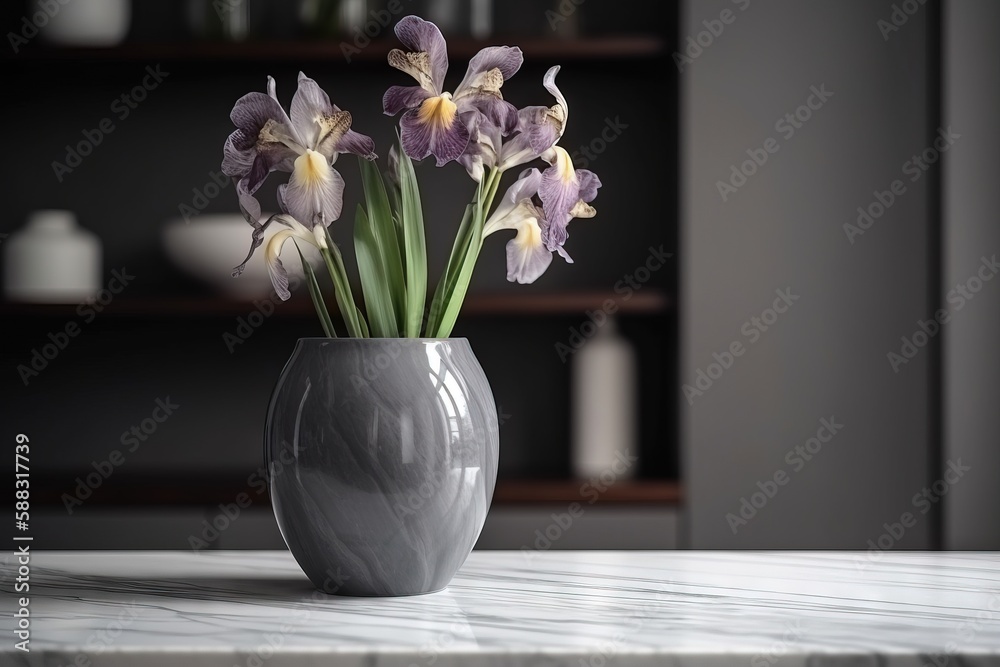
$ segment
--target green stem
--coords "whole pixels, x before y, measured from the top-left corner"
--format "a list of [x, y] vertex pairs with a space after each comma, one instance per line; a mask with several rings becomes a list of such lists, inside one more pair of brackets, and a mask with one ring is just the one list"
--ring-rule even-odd
[[327, 248], [321, 248], [321, 254], [334, 285], [336, 299], [350, 336], [357, 338], [367, 337], [366, 333], [367, 327], [360, 322], [362, 318], [354, 300], [350, 284], [339, 248], [333, 242], [327, 229], [326, 231]]
[[297, 244], [293, 241], [299, 254], [305, 275], [310, 295], [315, 309], [320, 320], [321, 325], [327, 337], [333, 338], [337, 337], [328, 311], [325, 303], [314, 272], [311, 265], [307, 262]]
[[469, 237], [465, 244], [464, 251], [455, 265], [453, 274], [444, 276], [448, 280], [442, 300], [443, 306], [433, 336], [443, 338], [450, 336], [464, 301], [483, 242], [482, 231], [501, 181], [502, 171], [494, 167], [490, 172], [477, 198], [475, 214], [472, 221]]

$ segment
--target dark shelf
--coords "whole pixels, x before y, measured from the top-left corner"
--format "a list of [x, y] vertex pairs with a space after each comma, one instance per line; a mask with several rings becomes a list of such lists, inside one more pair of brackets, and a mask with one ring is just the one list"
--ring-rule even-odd
[[[201, 506], [211, 507], [231, 502], [244, 492], [255, 505], [269, 504], [269, 499], [258, 482], [251, 486], [245, 478], [192, 477], [188, 474], [179, 474], [173, 477], [154, 477], [138, 476], [107, 479], [86, 501], [87, 505], [120, 508], [144, 507]], [[583, 480], [501, 480], [497, 484], [493, 500], [493, 505], [562, 504], [572, 503], [610, 505], [679, 505], [683, 499], [681, 483], [671, 480], [633, 480], [619, 481], [601, 489]], [[63, 494], [73, 494], [76, 482], [71, 476], [44, 479], [38, 475], [32, 478], [32, 501], [35, 506], [63, 507]]]
[[[64, 48], [42, 47], [25, 50], [18, 59], [107, 60], [153, 62], [158, 61], [205, 60], [250, 61], [254, 60], [283, 61], [319, 60], [342, 63], [384, 61], [389, 51], [400, 46], [395, 39], [377, 40], [355, 53], [351, 51], [349, 61], [342, 48], [343, 44], [352, 45], [350, 41], [333, 38], [327, 40], [216, 42], [211, 41], [131, 43], [105, 48]], [[584, 60], [631, 59], [653, 58], [664, 55], [666, 48], [663, 39], [653, 36], [630, 36], [582, 38], [576, 39], [536, 38], [511, 36], [491, 38], [487, 40], [449, 39], [448, 46], [450, 58], [468, 60], [482, 48], [490, 45], [517, 44], [528, 59]]]
[[583, 504], [655, 504], [678, 505], [682, 502], [682, 489], [680, 483], [675, 481], [645, 480], [619, 481], [609, 486], [602, 487], [583, 480], [502, 480], [498, 482], [493, 500], [494, 504], [529, 504], [552, 503], [565, 504], [576, 502]]
[[[470, 295], [465, 301], [462, 314], [468, 316], [511, 315], [575, 315], [590, 310], [603, 308], [607, 300], [615, 301], [617, 312], [628, 314], [655, 314], [668, 311], [672, 304], [671, 298], [665, 293], [649, 288], [632, 293], [628, 300], [612, 292], [587, 291], [558, 293], [527, 293], [510, 292]], [[110, 302], [102, 312], [100, 317], [113, 316], [181, 317], [192, 316], [234, 316], [245, 315], [256, 310], [253, 303], [220, 298], [179, 298], [152, 297], [143, 299], [116, 299]], [[0, 315], [6, 317], [29, 316], [74, 317], [77, 306], [57, 304], [26, 304], [0, 302]], [[309, 299], [293, 299], [275, 306], [275, 317], [315, 317], [313, 307]], [[335, 304], [331, 301], [331, 312]]]

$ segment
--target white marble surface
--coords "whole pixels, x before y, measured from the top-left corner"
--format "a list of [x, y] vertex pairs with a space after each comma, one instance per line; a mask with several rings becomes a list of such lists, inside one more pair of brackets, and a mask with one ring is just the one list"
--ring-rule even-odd
[[1, 665], [109, 666], [182, 665], [189, 667], [356, 665], [442, 666], [447, 665], [642, 665], [855, 667], [1000, 665], [1000, 554], [887, 553], [876, 563], [859, 554], [822, 552], [532, 552], [474, 552], [446, 591], [418, 597], [382, 599], [329, 597], [315, 592], [287, 552], [218, 552], [52, 552], [32, 554], [30, 578], [31, 654], [13, 650], [12, 559], [4, 555]]

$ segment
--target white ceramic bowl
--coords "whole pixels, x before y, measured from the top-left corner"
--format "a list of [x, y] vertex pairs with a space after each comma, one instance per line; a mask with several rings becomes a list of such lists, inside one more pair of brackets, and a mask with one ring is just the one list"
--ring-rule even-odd
[[44, 39], [54, 44], [72, 46], [105, 47], [117, 45], [124, 40], [128, 33], [131, 21], [131, 0], [62, 0], [50, 3], [54, 10], [41, 32]]
[[[242, 261], [250, 247], [252, 228], [239, 214], [225, 214], [217, 215], [201, 214], [187, 223], [183, 218], [169, 221], [163, 231], [163, 240], [168, 257], [187, 274], [210, 284], [223, 293], [237, 299], [252, 299], [272, 295], [273, 290], [264, 259], [264, 245], [258, 247], [241, 276], [233, 278], [232, 269]], [[298, 254], [292, 242], [286, 242], [281, 254], [282, 261], [290, 277], [302, 278], [303, 274]], [[303, 254], [313, 267], [318, 269], [323, 261], [317, 249], [309, 244], [300, 244]], [[273, 223], [265, 232], [265, 242], [284, 227]]]

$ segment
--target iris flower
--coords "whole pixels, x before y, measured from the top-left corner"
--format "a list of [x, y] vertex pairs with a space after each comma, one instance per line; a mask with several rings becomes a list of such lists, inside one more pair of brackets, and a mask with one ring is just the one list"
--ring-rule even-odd
[[[376, 159], [373, 139], [351, 130], [352, 114], [337, 107], [315, 81], [299, 73], [297, 90], [287, 114], [278, 101], [273, 78], [268, 77], [267, 93], [251, 92], [238, 100], [230, 116], [237, 129], [228, 138], [224, 147], [223, 172], [235, 180], [241, 210], [253, 229], [251, 248], [244, 262], [234, 269], [234, 275], [239, 275], [254, 252], [262, 243], [265, 228], [274, 221], [289, 227], [269, 239], [266, 257], [273, 282], [280, 298], [288, 299], [287, 278], [278, 257], [282, 243], [293, 236], [305, 238], [315, 244], [323, 228], [340, 217], [343, 203], [344, 180], [333, 167], [340, 153], [352, 153], [370, 160]], [[272, 171], [291, 172], [290, 180], [278, 188], [278, 203], [287, 215], [273, 216], [263, 223], [259, 221], [261, 209], [254, 195]]]
[[506, 170], [541, 157], [551, 164], [556, 160], [552, 151], [565, 132], [569, 116], [568, 102], [556, 85], [555, 78], [560, 70], [560, 66], [554, 66], [547, 71], [543, 78], [543, 86], [556, 98], [556, 103], [550, 107], [540, 106], [530, 106], [518, 111], [518, 119], [513, 137], [503, 144], [496, 153], [499, 169]]
[[[586, 179], [586, 186], [577, 190], [577, 199], [566, 208], [561, 200], [547, 208], [543, 195], [547, 188], [545, 173], [533, 168], [523, 172], [515, 183], [508, 189], [498, 207], [486, 222], [483, 232], [484, 237], [501, 230], [509, 229], [517, 231], [515, 238], [507, 243], [507, 280], [523, 284], [532, 283], [546, 271], [552, 260], [552, 252], [558, 252], [569, 264], [574, 262], [562, 246], [569, 237], [566, 229], [571, 218], [592, 218], [597, 212], [589, 203], [595, 197], [600, 184], [596, 177]], [[552, 216], [557, 216], [554, 223]]]
[[388, 64], [414, 77], [418, 86], [391, 86], [383, 97], [384, 114], [392, 116], [404, 111], [400, 121], [402, 148], [411, 159], [420, 160], [434, 154], [438, 167], [455, 160], [465, 153], [480, 124], [485, 120], [504, 135], [513, 131], [518, 121], [517, 109], [502, 98], [502, 84], [517, 72], [523, 61], [522, 51], [516, 47], [487, 47], [471, 59], [465, 76], [453, 93], [445, 92], [443, 86], [448, 67], [447, 45], [437, 26], [416, 16], [406, 16], [395, 27], [396, 35], [409, 51], [394, 49], [388, 55]]

